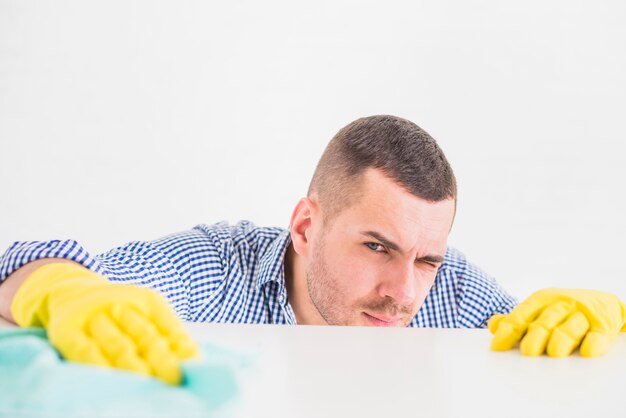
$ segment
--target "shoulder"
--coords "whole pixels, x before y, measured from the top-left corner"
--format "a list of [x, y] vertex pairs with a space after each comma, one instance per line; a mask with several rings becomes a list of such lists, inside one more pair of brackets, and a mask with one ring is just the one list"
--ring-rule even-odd
[[224, 260], [231, 259], [234, 255], [236, 259], [247, 258], [251, 258], [255, 259], [266, 252], [271, 248], [288, 233], [288, 229], [277, 227], [261, 227], [248, 220], [243, 220], [232, 225], [224, 221], [210, 225], [202, 224], [195, 226], [192, 231], [205, 235], [204, 239], [209, 241], [211, 245], [220, 255]]
[[466, 269], [467, 265], [467, 259], [464, 253], [453, 247], [447, 246], [446, 252], [444, 256], [444, 260], [440, 268], [441, 269], [449, 270], [449, 271], [457, 273], [462, 271]]
[[495, 285], [495, 280], [485, 270], [468, 260], [465, 254], [459, 250], [453, 247], [448, 247], [441, 267], [440, 268], [440, 273], [447, 273], [452, 276], [459, 285], [471, 287], [487, 292], [492, 291]]
[[225, 221], [222, 221], [211, 225], [201, 224], [194, 227], [192, 231], [197, 231], [204, 234], [215, 242], [223, 245], [248, 246], [254, 250], [256, 250], [266, 242], [271, 242], [286, 231], [286, 228], [274, 227], [261, 227], [248, 220], [242, 220], [232, 225]]
[[468, 260], [464, 253], [455, 248], [448, 247], [443, 264], [439, 271], [436, 282], [440, 285], [453, 287], [455, 291], [455, 297], [457, 305], [460, 325], [464, 326], [481, 327], [485, 325], [487, 319], [495, 313], [510, 311], [518, 302], [506, 292], [496, 281], [493, 277], [480, 267]]

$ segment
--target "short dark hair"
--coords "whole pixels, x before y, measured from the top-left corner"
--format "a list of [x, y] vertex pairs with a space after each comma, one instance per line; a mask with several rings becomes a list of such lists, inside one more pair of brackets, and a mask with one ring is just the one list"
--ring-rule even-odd
[[318, 164], [309, 187], [308, 196], [316, 192], [328, 220], [350, 204], [355, 196], [362, 173], [369, 168], [378, 169], [414, 195], [431, 202], [437, 202], [451, 198], [455, 200], [456, 209], [457, 186], [453, 171], [443, 152], [432, 137], [417, 125], [409, 120], [389, 115], [377, 115], [358, 119], [344, 127], [335, 135], [326, 148]]

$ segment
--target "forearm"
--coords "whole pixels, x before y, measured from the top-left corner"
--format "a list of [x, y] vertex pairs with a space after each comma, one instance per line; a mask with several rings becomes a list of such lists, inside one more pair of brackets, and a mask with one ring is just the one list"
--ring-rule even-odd
[[28, 263], [11, 273], [4, 281], [0, 283], [0, 317], [4, 318], [12, 323], [16, 323], [11, 313], [11, 306], [14, 296], [21, 285], [30, 274], [36, 269], [44, 265], [52, 263], [71, 263], [80, 264], [68, 259], [60, 258], [43, 258]]
[[[92, 271], [101, 275], [114, 282], [136, 285], [142, 287], [149, 287], [163, 294], [181, 318], [188, 319], [190, 315], [190, 294], [191, 283], [190, 270], [199, 271], [199, 277], [194, 276], [196, 282], [209, 281], [208, 285], [218, 280], [221, 275], [215, 276], [214, 269], [206, 269], [207, 256], [220, 262], [219, 255], [212, 245], [212, 241], [201, 231], [192, 230], [168, 236], [156, 241], [134, 241], [93, 257], [77, 242], [73, 240], [34, 241], [16, 242], [0, 257], [0, 317], [14, 322], [10, 310], [14, 296], [23, 281], [39, 266], [56, 261], [73, 261]], [[198, 286], [200, 295], [208, 290], [206, 286]], [[209, 255], [200, 257], [196, 253], [200, 250]]]

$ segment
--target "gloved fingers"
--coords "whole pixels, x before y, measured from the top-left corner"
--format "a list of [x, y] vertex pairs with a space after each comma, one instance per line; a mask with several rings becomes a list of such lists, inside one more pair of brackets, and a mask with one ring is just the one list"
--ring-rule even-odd
[[71, 338], [61, 337], [57, 338], [55, 334], [49, 335], [50, 341], [59, 351], [65, 359], [82, 363], [106, 367], [111, 367], [111, 363], [102, 352], [98, 344], [90, 338], [80, 333], [74, 332]]
[[495, 351], [504, 351], [512, 349], [516, 345], [523, 335], [524, 331], [514, 327], [513, 325], [505, 320], [501, 320], [500, 323], [491, 343], [491, 349]]
[[492, 327], [495, 331], [491, 345], [491, 349], [497, 351], [505, 351], [513, 348], [521, 339], [525, 333], [530, 322], [540, 313], [544, 306], [523, 302], [511, 311], [505, 318], [497, 319]]
[[160, 334], [156, 326], [149, 320], [129, 306], [118, 306], [112, 310], [114, 316], [123, 331], [127, 333], [134, 341], [139, 350], [139, 354], [146, 362], [149, 366], [152, 374], [167, 383], [174, 384], [179, 384], [182, 379], [180, 368], [179, 361], [172, 349], [168, 340]]
[[585, 335], [589, 329], [590, 325], [588, 320], [585, 315], [576, 310], [572, 315], [569, 316], [565, 322], [554, 329], [547, 345], [547, 354], [551, 357], [565, 357], [570, 355], [580, 344]]
[[545, 305], [541, 304], [530, 303], [527, 301], [523, 302], [516, 307], [508, 314], [501, 318], [496, 315], [497, 318], [492, 326], [495, 330], [496, 333], [500, 325], [507, 323], [517, 329], [525, 331], [527, 326], [536, 318], [545, 307]]
[[99, 346], [102, 351], [113, 365], [119, 368], [136, 372], [146, 375], [150, 375], [150, 369], [146, 362], [139, 357], [137, 353], [138, 349], [132, 339], [125, 335], [112, 318], [102, 311], [93, 317], [87, 324], [87, 329], [91, 337]]
[[192, 339], [188, 337], [186, 338], [181, 336], [179, 339], [170, 343], [172, 348], [180, 359], [185, 360], [196, 358], [200, 357], [200, 351], [196, 343]]
[[498, 328], [498, 326], [501, 320], [502, 320], [507, 316], [504, 314], [496, 314], [491, 317], [488, 321], [488, 328], [492, 334], [495, 334]]
[[126, 305], [117, 305], [112, 308], [111, 313], [116, 322], [119, 326], [121, 330], [125, 332], [134, 342], [137, 347], [140, 354], [143, 355], [148, 349], [151, 344], [157, 339], [161, 337], [155, 325], [130, 306]]
[[581, 356], [586, 357], [597, 357], [603, 355], [608, 351], [613, 340], [611, 336], [601, 332], [597, 331], [590, 331], [587, 335], [583, 341], [581, 346], [580, 351]]
[[146, 359], [156, 376], [167, 383], [176, 385], [181, 383], [182, 379], [182, 374], [180, 368], [179, 358], [170, 350], [168, 341], [163, 338], [154, 339], [154, 344], [151, 345], [146, 353]]
[[555, 327], [566, 320], [575, 307], [574, 303], [562, 301], [552, 304], [543, 310], [536, 320], [530, 324], [527, 331], [520, 344], [520, 350], [522, 354], [532, 356], [538, 356], [543, 354], [552, 331]]
[[170, 347], [180, 359], [191, 359], [199, 356], [199, 350], [197, 345], [189, 335], [183, 323], [170, 308], [166, 303], [156, 303], [153, 309], [153, 316], [154, 322], [162, 335], [169, 341]]

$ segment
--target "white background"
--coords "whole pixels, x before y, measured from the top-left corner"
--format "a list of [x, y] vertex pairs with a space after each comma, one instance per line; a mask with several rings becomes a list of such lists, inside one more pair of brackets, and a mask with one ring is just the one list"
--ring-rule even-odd
[[626, 3], [619, 1], [477, 1], [385, 2], [203, 1], [0, 1], [0, 252], [15, 240], [75, 238], [94, 254], [130, 240], [151, 239], [203, 223], [249, 219], [261, 225], [287, 226], [293, 205], [305, 194], [312, 171], [327, 142], [340, 127], [361, 116], [392, 113], [416, 122], [437, 139], [456, 171], [459, 188], [459, 213], [449, 241], [520, 299], [538, 288], [552, 286], [593, 288], [612, 291], [626, 299], [626, 275], [623, 270], [626, 158], [624, 154], [626, 97]]

